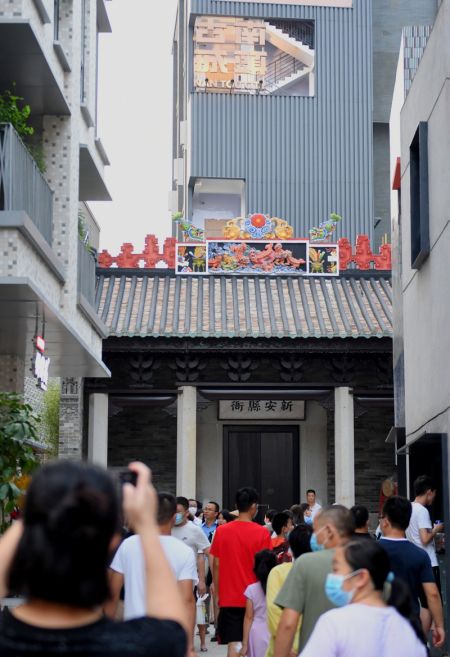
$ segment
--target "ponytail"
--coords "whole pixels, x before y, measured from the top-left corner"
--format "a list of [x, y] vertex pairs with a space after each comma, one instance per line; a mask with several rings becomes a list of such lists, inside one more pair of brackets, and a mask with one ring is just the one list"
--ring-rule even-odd
[[274, 552], [272, 550], [264, 549], [255, 554], [254, 569], [254, 573], [261, 585], [265, 594], [266, 594], [267, 582], [270, 572], [277, 564], [277, 559]]
[[421, 642], [426, 646], [426, 640], [419, 620], [414, 613], [411, 595], [409, 590], [402, 580], [396, 578], [390, 570], [390, 563], [388, 554], [377, 541], [371, 540], [349, 542], [344, 548], [346, 561], [354, 571], [362, 569], [368, 570], [375, 589], [384, 593], [384, 597], [388, 605], [394, 607], [405, 619], [409, 621], [415, 633]]

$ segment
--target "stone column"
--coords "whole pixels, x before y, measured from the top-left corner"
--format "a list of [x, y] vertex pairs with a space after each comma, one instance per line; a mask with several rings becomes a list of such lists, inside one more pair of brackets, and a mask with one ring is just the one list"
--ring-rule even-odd
[[177, 495], [181, 495], [195, 499], [196, 491], [196, 476], [197, 420], [197, 392], [195, 387], [191, 386], [181, 386], [178, 391], [177, 412], [177, 486], [176, 484]]
[[66, 459], [79, 461], [82, 460], [83, 452], [83, 379], [71, 378], [63, 378], [61, 384], [60, 417], [59, 446], [59, 457]]
[[107, 468], [108, 458], [108, 394], [94, 393], [89, 396], [89, 412], [88, 435], [88, 461]]
[[352, 390], [348, 387], [336, 387], [335, 392], [335, 502], [350, 507], [355, 504], [355, 482], [354, 459], [354, 403]]

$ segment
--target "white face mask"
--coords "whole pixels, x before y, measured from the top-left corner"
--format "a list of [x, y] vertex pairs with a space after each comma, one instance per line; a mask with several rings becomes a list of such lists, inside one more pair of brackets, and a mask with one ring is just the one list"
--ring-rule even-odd
[[189, 513], [194, 516], [196, 516], [198, 509], [195, 507], [189, 507]]

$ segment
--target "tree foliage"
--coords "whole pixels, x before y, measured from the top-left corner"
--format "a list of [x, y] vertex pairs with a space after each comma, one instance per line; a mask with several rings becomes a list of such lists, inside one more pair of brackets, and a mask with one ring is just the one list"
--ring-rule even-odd
[[27, 125], [31, 114], [31, 107], [27, 104], [22, 104], [22, 108], [18, 105], [24, 101], [23, 97], [17, 95], [10, 90], [5, 90], [0, 96], [0, 123], [11, 123], [21, 138], [23, 139], [34, 134], [34, 127]]
[[10, 515], [13, 511], [24, 491], [17, 486], [18, 481], [37, 467], [38, 461], [28, 441], [37, 440], [37, 425], [40, 420], [33, 412], [31, 406], [24, 403], [20, 396], [14, 393], [0, 393], [0, 532], [4, 532], [10, 523]]
[[25, 144], [30, 154], [35, 161], [42, 174], [46, 169], [45, 160], [42, 143], [31, 142], [29, 139], [35, 132], [33, 127], [28, 124], [31, 114], [31, 109], [29, 105], [24, 102], [24, 98], [18, 95], [14, 91], [14, 84], [13, 91], [8, 89], [0, 94], [0, 123], [11, 123]]
[[44, 395], [44, 407], [42, 415], [42, 420], [45, 432], [46, 441], [49, 446], [48, 455], [52, 457], [58, 457], [59, 435], [59, 423], [60, 403], [61, 393], [60, 384], [53, 380], [48, 386], [48, 388]]

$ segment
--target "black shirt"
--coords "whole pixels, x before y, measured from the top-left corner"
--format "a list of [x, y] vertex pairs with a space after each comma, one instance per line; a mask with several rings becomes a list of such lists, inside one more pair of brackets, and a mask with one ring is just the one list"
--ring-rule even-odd
[[422, 588], [422, 583], [436, 583], [431, 566], [431, 562], [427, 552], [413, 544], [409, 540], [405, 539], [390, 540], [385, 538], [381, 538], [379, 543], [389, 555], [392, 570], [396, 576], [402, 579], [407, 585], [411, 592], [415, 611], [419, 616], [420, 610], [418, 599]]
[[68, 629], [45, 629], [29, 625], [15, 618], [6, 608], [0, 616], [0, 657], [49, 657], [56, 655], [75, 657], [184, 657], [186, 652], [186, 635], [181, 626], [173, 621], [164, 621], [148, 617], [120, 623], [104, 618], [90, 625]]

